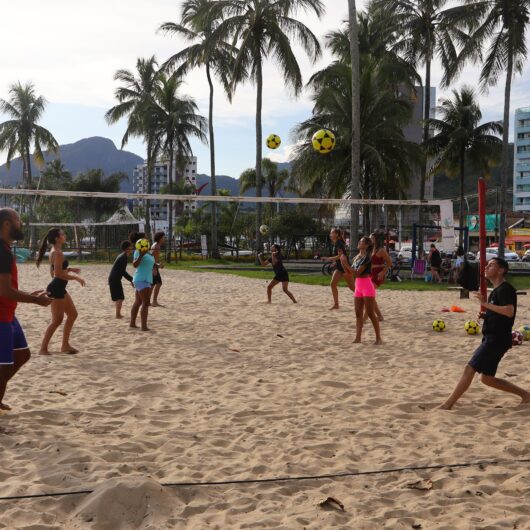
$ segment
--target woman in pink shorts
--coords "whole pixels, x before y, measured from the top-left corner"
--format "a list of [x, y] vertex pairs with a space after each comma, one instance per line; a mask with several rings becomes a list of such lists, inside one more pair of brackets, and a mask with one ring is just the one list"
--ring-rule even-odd
[[355, 291], [354, 296], [355, 302], [356, 324], [356, 337], [354, 343], [361, 343], [361, 338], [364, 319], [364, 310], [371, 321], [373, 325], [376, 337], [375, 345], [383, 344], [380, 332], [380, 328], [379, 321], [376, 314], [376, 291], [371, 276], [371, 261], [373, 249], [373, 245], [370, 237], [362, 237], [358, 244], [359, 253], [355, 258], [353, 262], [352, 267], [355, 277]]

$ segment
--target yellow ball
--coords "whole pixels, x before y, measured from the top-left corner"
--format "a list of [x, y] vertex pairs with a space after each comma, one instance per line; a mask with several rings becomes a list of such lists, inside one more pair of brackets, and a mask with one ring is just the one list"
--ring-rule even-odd
[[318, 130], [313, 136], [312, 139], [312, 144], [314, 149], [321, 154], [327, 154], [331, 152], [334, 148], [336, 143], [336, 139], [334, 133], [328, 130]]
[[479, 333], [480, 332], [480, 328], [479, 324], [475, 321], [469, 321], [465, 322], [464, 327], [465, 330], [468, 335], [474, 335]]
[[432, 325], [434, 331], [439, 332], [441, 332], [445, 330], [446, 328], [445, 322], [443, 320], [439, 319], [438, 319], [434, 321]]
[[281, 144], [281, 139], [278, 135], [274, 134], [270, 134], [267, 138], [266, 141], [267, 147], [270, 149], [277, 149]]
[[150, 244], [148, 240], [146, 239], [140, 239], [136, 242], [135, 246], [136, 250], [140, 251], [145, 251], [149, 250], [150, 246]]
[[269, 227], [266, 225], [261, 225], [259, 230], [262, 235], [264, 235], [268, 234], [269, 230]]

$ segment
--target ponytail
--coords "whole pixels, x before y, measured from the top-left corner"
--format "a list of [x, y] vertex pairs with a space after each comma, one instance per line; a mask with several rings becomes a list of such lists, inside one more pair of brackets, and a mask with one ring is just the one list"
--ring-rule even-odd
[[340, 240], [344, 243], [346, 243], [343, 233], [339, 228], [333, 228], [332, 231], [334, 233], [337, 235], [339, 240]]
[[57, 228], [51, 228], [48, 232], [44, 237], [41, 242], [36, 261], [36, 266], [39, 267], [47, 248], [47, 244], [54, 245], [57, 239], [60, 235], [61, 230]]

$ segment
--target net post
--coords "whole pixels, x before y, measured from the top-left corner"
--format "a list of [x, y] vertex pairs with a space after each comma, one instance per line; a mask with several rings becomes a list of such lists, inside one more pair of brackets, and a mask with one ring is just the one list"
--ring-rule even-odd
[[486, 206], [485, 202], [486, 190], [486, 184], [484, 178], [479, 178], [478, 184], [479, 222], [479, 244], [480, 266], [480, 291], [483, 297], [487, 296], [487, 285], [484, 273], [485, 273], [486, 261], [486, 223], [485, 212]]

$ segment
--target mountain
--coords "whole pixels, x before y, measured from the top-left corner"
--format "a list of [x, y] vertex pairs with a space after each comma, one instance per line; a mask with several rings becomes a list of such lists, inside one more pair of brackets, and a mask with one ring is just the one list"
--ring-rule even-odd
[[[107, 175], [118, 172], [125, 172], [129, 177], [129, 181], [122, 182], [121, 191], [126, 192], [132, 192], [132, 177], [134, 168], [139, 164], [143, 163], [143, 159], [135, 154], [117, 149], [113, 142], [109, 139], [98, 137], [92, 137], [73, 143], [60, 146], [58, 155], [51, 153], [45, 153], [46, 162], [59, 158], [65, 166], [74, 176], [90, 169], [101, 169]], [[9, 172], [5, 165], [0, 166], [0, 185], [15, 186], [21, 182], [23, 167], [21, 159], [17, 158], [12, 161]], [[40, 172], [32, 160], [32, 175], [37, 176]]]

